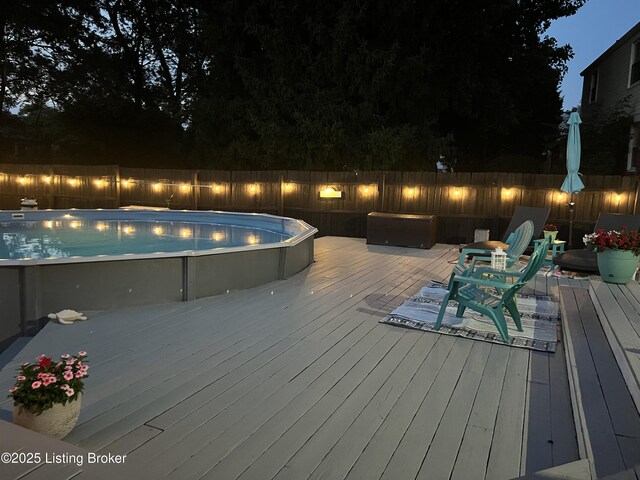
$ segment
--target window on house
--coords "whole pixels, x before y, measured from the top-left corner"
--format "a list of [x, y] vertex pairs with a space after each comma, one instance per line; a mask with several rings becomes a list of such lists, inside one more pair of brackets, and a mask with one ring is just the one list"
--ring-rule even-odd
[[598, 78], [599, 70], [596, 70], [595, 72], [591, 74], [590, 82], [589, 99], [589, 103], [593, 103], [597, 100], [597, 96]]
[[632, 44], [631, 70], [630, 75], [630, 80], [629, 84], [630, 86], [639, 81], [640, 81], [640, 39]]

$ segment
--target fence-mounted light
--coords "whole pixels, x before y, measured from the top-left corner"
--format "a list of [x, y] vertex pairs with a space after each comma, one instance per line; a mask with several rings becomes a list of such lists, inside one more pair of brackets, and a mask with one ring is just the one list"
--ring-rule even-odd
[[344, 198], [344, 192], [336, 189], [335, 187], [327, 187], [319, 192], [319, 197], [329, 199]]

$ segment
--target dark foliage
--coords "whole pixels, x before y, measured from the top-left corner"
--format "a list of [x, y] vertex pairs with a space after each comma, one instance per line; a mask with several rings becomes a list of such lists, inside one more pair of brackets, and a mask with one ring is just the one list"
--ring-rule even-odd
[[632, 118], [628, 112], [628, 97], [608, 111], [602, 111], [600, 103], [592, 104], [583, 116], [582, 133], [582, 148], [581, 169], [584, 174], [606, 175], [617, 174], [622, 174], [626, 173], [628, 149], [629, 133], [632, 122]]
[[34, 1], [18, 0], [0, 13], [4, 33], [0, 46], [6, 69], [0, 88], [0, 109], [6, 111], [18, 105], [34, 139], [56, 146], [62, 160], [147, 165], [192, 165], [215, 168], [407, 169], [433, 170], [438, 159], [454, 164], [457, 170], [489, 170], [504, 166], [530, 169], [556, 135], [561, 103], [557, 89], [571, 50], [542, 35], [552, 19], [573, 14], [585, 0], [489, 0], [481, 2], [430, 0], [341, 0], [282, 2], [274, 0], [136, 0]]

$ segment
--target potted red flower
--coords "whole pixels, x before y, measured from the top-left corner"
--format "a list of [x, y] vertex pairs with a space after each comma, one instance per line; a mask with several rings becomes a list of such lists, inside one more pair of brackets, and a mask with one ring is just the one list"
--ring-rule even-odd
[[551, 223], [546, 223], [543, 228], [543, 232], [544, 238], [551, 237], [551, 241], [555, 241], [557, 236], [558, 230], [557, 226]]
[[604, 281], [610, 283], [627, 283], [633, 276], [638, 266], [640, 258], [640, 233], [634, 230], [630, 230], [626, 227], [622, 227], [619, 232], [615, 230], [607, 231], [600, 229], [593, 233], [584, 236], [584, 243], [588, 248], [597, 252], [597, 261], [601, 276]]

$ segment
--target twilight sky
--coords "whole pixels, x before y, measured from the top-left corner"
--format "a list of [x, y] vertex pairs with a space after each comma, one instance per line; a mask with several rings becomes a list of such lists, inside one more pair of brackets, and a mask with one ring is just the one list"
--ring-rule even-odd
[[640, 21], [640, 0], [589, 0], [575, 15], [556, 20], [545, 34], [556, 38], [559, 45], [570, 44], [574, 52], [574, 57], [568, 64], [568, 71], [561, 86], [561, 94], [564, 98], [564, 108], [569, 109], [579, 104], [582, 90], [582, 78], [579, 73], [635, 25]]

